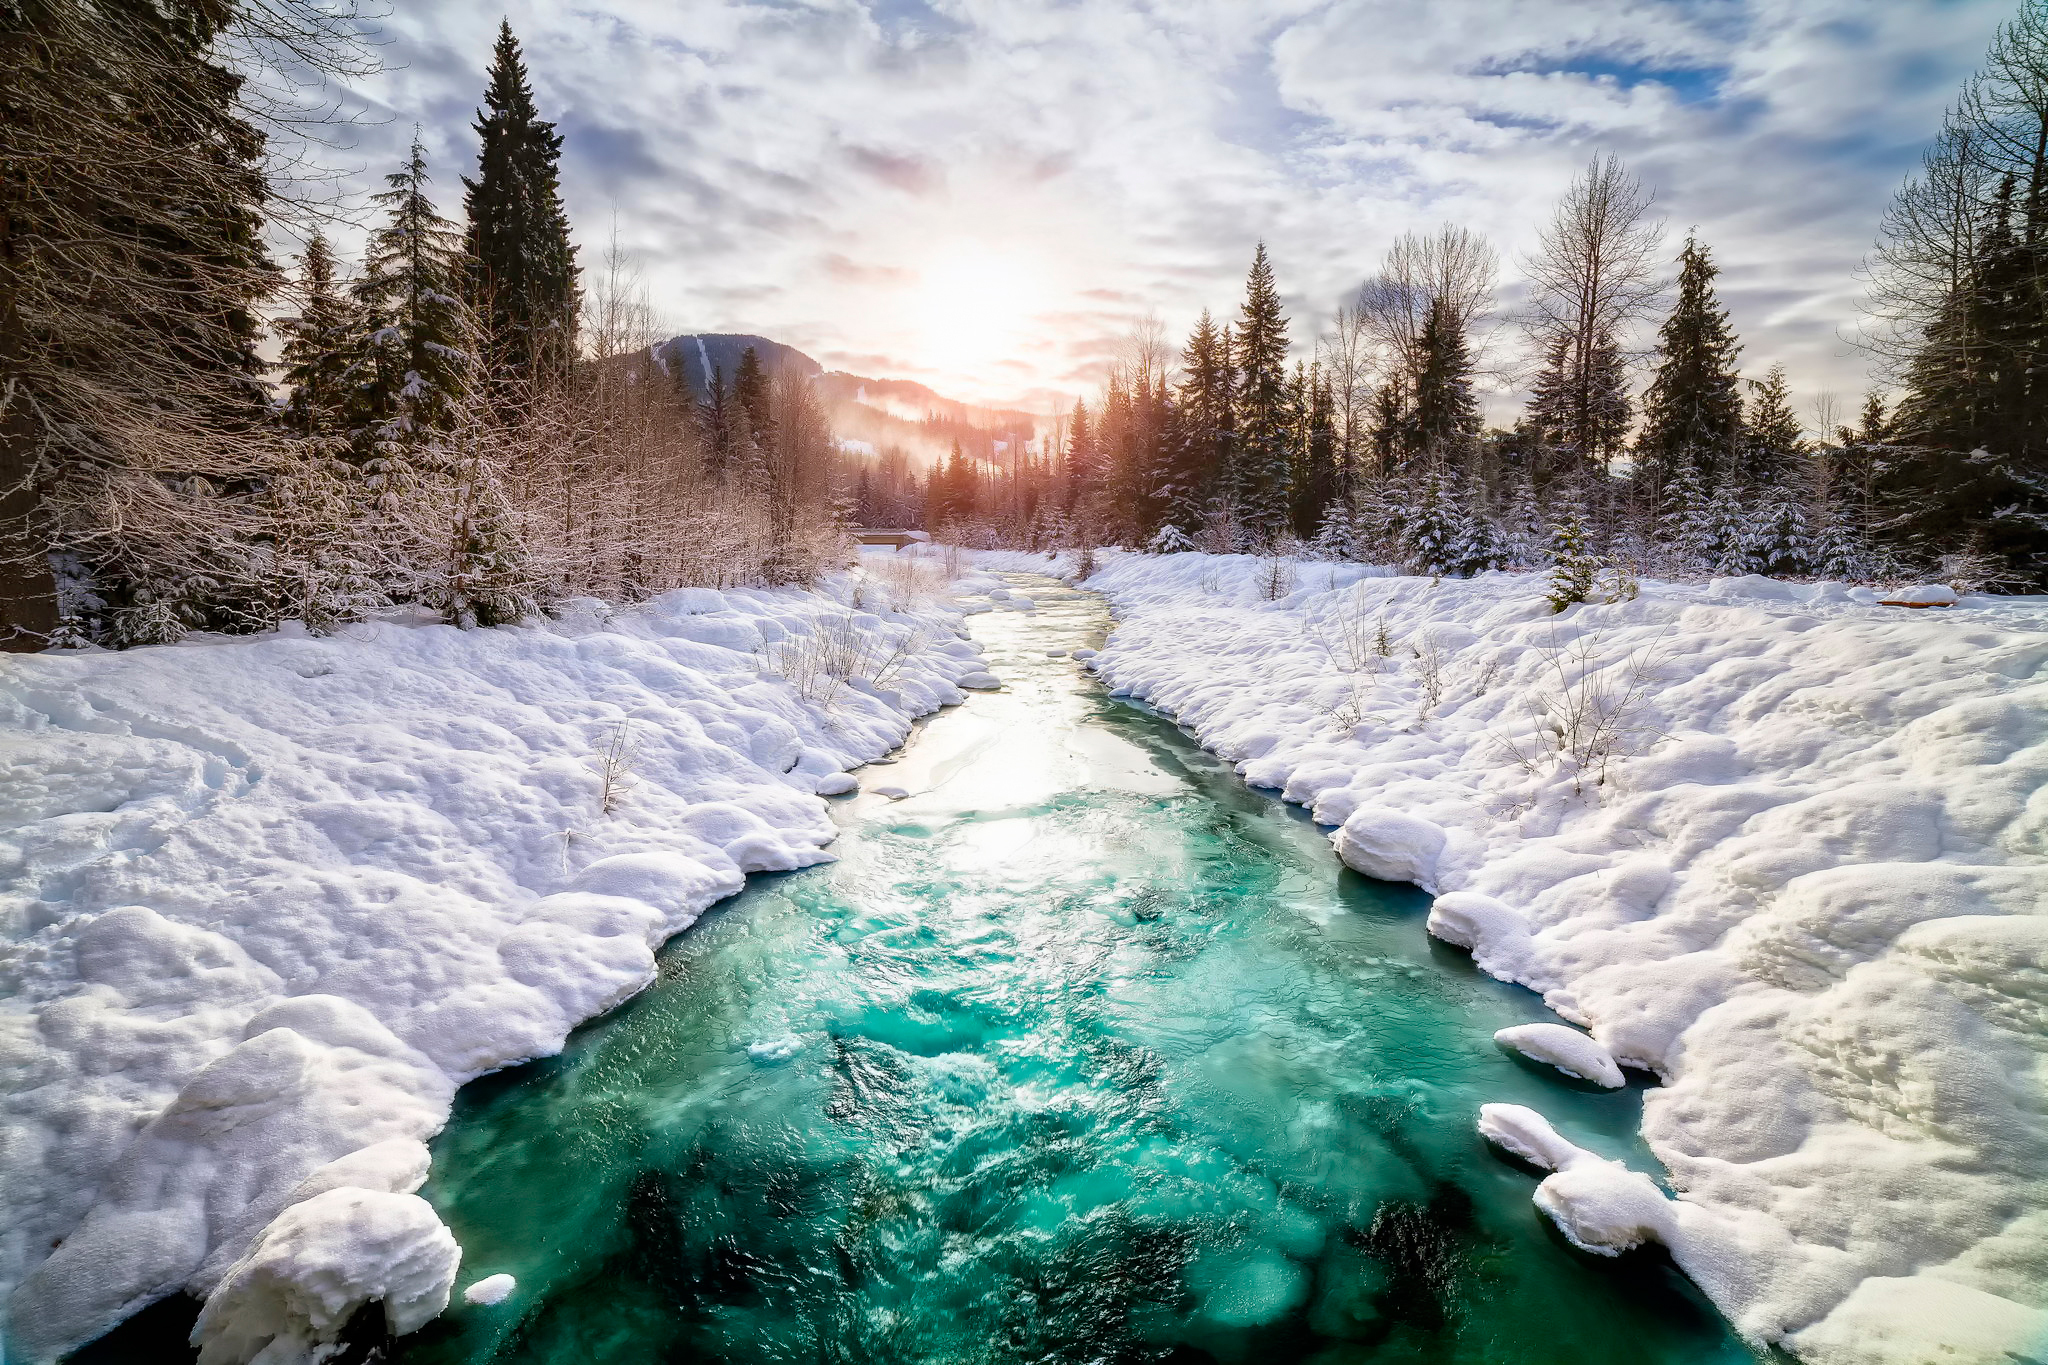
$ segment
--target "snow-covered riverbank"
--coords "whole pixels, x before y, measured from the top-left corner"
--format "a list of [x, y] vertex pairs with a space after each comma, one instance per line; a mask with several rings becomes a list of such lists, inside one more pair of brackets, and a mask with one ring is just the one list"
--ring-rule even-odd
[[[820, 593], [683, 591], [613, 614], [594, 602], [548, 626], [479, 631], [393, 623], [354, 627], [331, 639], [287, 634], [130, 651], [7, 658], [0, 675], [0, 1051], [7, 1081], [0, 1117], [0, 1292], [10, 1291], [9, 1358], [40, 1361], [94, 1336], [153, 1299], [182, 1290], [207, 1297], [208, 1360], [295, 1359], [366, 1299], [382, 1298], [401, 1331], [437, 1314], [456, 1280], [458, 1248], [416, 1190], [456, 1087], [478, 1074], [559, 1049], [568, 1030], [649, 984], [655, 948], [755, 872], [820, 862], [835, 831], [820, 794], [850, 789], [844, 770], [899, 745], [915, 717], [963, 698], [956, 683], [992, 685], [952, 611], [889, 612], [842, 576]], [[830, 683], [848, 657], [884, 685]]]
[[[1311, 807], [1352, 865], [1442, 892], [1431, 928], [1470, 947], [1486, 970], [1534, 988], [1621, 1060], [1665, 1078], [1646, 1103], [1645, 1130], [1680, 1198], [1643, 1200], [1655, 1187], [1543, 1138], [1558, 1167], [1538, 1202], [1590, 1245], [1659, 1237], [1745, 1333], [1822, 1362], [2010, 1361], [2048, 1346], [2048, 602], [1981, 598], [1922, 612], [1878, 605], [1869, 591], [1744, 579], [1707, 586], [1644, 583], [1636, 600], [1550, 612], [1540, 575], [1434, 582], [1351, 565], [1109, 553], [1088, 585], [1110, 596], [1122, 624], [1091, 664], [1114, 690], [1159, 705], [1253, 782]], [[986, 553], [983, 569], [1072, 570], [1043, 556]], [[1503, 1115], [1494, 1136], [1535, 1130]]]

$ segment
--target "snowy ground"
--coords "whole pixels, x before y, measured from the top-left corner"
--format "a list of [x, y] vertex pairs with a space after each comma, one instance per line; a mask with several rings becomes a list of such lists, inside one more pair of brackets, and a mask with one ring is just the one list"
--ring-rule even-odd
[[[2048, 1349], [2048, 679], [2048, 600], [1976, 598], [1921, 612], [1880, 605], [1869, 590], [1740, 579], [1701, 585], [1644, 584], [1637, 600], [1550, 613], [1540, 575], [1434, 582], [1357, 566], [1109, 553], [1088, 585], [1110, 595], [1122, 623], [1092, 666], [1118, 691], [1157, 704], [1255, 783], [1310, 806], [1352, 866], [1441, 893], [1429, 926], [1498, 976], [1529, 985], [1621, 1062], [1662, 1076], [1645, 1107], [1645, 1130], [1679, 1197], [1580, 1150], [1529, 1110], [1489, 1105], [1486, 1136], [1553, 1173], [1536, 1200], [1576, 1242], [1601, 1254], [1658, 1238], [1746, 1333], [1818, 1362], [2020, 1361]], [[983, 553], [984, 570], [1072, 570], [1038, 555]]]
[[[649, 983], [657, 947], [754, 872], [820, 862], [834, 831], [821, 795], [853, 788], [844, 770], [898, 746], [914, 718], [992, 684], [953, 613], [913, 582], [919, 611], [886, 611], [890, 590], [840, 577], [822, 593], [681, 591], [616, 615], [588, 602], [549, 626], [480, 631], [386, 621], [325, 639], [290, 633], [141, 650], [8, 657], [0, 668], [0, 1294], [11, 1290], [6, 1337], [12, 1359], [40, 1361], [94, 1336], [151, 1300], [182, 1289], [209, 1299], [201, 1323], [210, 1362], [302, 1360], [365, 1299], [383, 1298], [394, 1326], [406, 1331], [440, 1312], [457, 1280], [459, 1249], [416, 1190], [457, 1086], [481, 1073], [560, 1049], [567, 1031]], [[882, 679], [831, 686], [833, 669]]]

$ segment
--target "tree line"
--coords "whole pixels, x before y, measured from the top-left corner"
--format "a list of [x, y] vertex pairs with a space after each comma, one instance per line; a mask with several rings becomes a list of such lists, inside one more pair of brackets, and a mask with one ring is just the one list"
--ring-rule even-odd
[[[439, 213], [419, 138], [371, 204], [367, 249], [352, 270], [317, 231], [290, 272], [265, 253], [266, 224], [300, 219], [277, 134], [299, 132], [252, 70], [285, 78], [368, 72], [353, 15], [315, 0], [161, 0], [147, 5], [24, 0], [0, 4], [0, 636], [7, 648], [164, 643], [194, 629], [241, 632], [295, 620], [318, 632], [411, 604], [458, 625], [508, 623], [576, 594], [626, 601], [684, 583], [805, 582], [840, 554], [834, 441], [817, 399], [802, 380], [768, 373], [752, 353], [701, 402], [654, 358], [652, 313], [616, 241], [586, 281], [559, 190], [562, 137], [540, 116], [522, 52], [508, 25], [501, 26], [475, 127], [480, 150], [457, 223]], [[282, 348], [277, 373], [258, 353], [267, 325]]]
[[[1526, 409], [1512, 428], [1485, 428], [1476, 387], [1488, 376], [1477, 325], [1492, 312], [1499, 260], [1482, 237], [1454, 225], [1397, 240], [1376, 273], [1340, 307], [1310, 360], [1289, 363], [1289, 329], [1264, 244], [1256, 250], [1241, 305], [1227, 322], [1204, 313], [1175, 356], [1152, 323], [1138, 329], [1093, 407], [1082, 401], [1042, 449], [987, 462], [956, 456], [932, 468], [926, 488], [927, 523], [966, 543], [1317, 554], [1395, 563], [1432, 576], [1572, 560], [1676, 577], [1742, 573], [1869, 580], [1928, 574], [1991, 589], [2047, 591], [2048, 587], [2048, 136], [2048, 0], [2027, 0], [1950, 112], [1939, 139], [1886, 215], [1872, 262], [1870, 347], [1892, 392], [1872, 391], [1854, 417], [1826, 411], [1812, 436], [1792, 408], [1784, 369], [1744, 377], [1739, 338], [1715, 291], [1718, 270], [1707, 244], [1688, 236], [1666, 278], [1650, 193], [1612, 156], [1595, 159], [1564, 193], [1525, 267], [1530, 301], [1511, 321], [1532, 361]], [[1647, 354], [1631, 353], [1634, 336], [1660, 322]]]

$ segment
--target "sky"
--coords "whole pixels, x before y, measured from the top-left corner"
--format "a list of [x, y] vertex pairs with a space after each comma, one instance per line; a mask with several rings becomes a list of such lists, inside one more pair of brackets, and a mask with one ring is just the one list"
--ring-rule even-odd
[[[1500, 318], [1513, 316], [1522, 258], [1570, 177], [1595, 154], [1616, 152], [1656, 194], [1673, 255], [1688, 229], [1712, 247], [1750, 376], [1782, 361], [1805, 405], [1830, 392], [1852, 409], [1870, 380], [1868, 362], [1846, 341], [1858, 317], [1859, 269], [1883, 209], [2014, 0], [1077, 0], [781, 0], [617, 0], [609, 5], [409, 0], [381, 19], [383, 72], [353, 85], [367, 120], [328, 158], [365, 184], [392, 168], [418, 122], [444, 211], [456, 216], [492, 39], [502, 14], [523, 42], [541, 108], [565, 136], [562, 181], [586, 268], [616, 227], [667, 331], [754, 332], [800, 347], [830, 368], [923, 381], [950, 397], [1051, 411], [1093, 391], [1135, 320], [1155, 313], [1177, 345], [1202, 307], [1234, 314], [1256, 242], [1268, 243], [1300, 357], [1398, 234], [1454, 221], [1487, 235], [1504, 258]], [[1512, 411], [1518, 338], [1504, 322], [1487, 351], [1503, 374], [1488, 407], [1497, 420]]]

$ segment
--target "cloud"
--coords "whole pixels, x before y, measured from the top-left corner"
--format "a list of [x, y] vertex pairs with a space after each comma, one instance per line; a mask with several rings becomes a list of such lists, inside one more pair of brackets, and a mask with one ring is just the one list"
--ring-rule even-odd
[[[1491, 236], [1510, 270], [1571, 175], [1596, 151], [1616, 150], [1656, 189], [1675, 236], [1694, 226], [1714, 248], [1750, 370], [1784, 360], [1801, 390], [1859, 391], [1865, 367], [1837, 338], [1854, 317], [1857, 267], [1892, 188], [1911, 166], [2011, 0], [1875, 6], [1866, 0], [1237, 0], [929, 0], [614, 0], [602, 11], [515, 0], [509, 18], [525, 45], [542, 109], [565, 132], [564, 187], [589, 261], [611, 226], [642, 259], [659, 309], [680, 328], [762, 332], [828, 355], [895, 357], [898, 370], [968, 400], [1063, 404], [1095, 382], [1118, 334], [1150, 310], [1178, 334], [1202, 308], [1234, 313], [1254, 241], [1268, 241], [1302, 350], [1399, 232], [1457, 220]], [[393, 12], [388, 72], [355, 93], [389, 122], [364, 134], [355, 154], [374, 177], [421, 120], [448, 210], [475, 144], [469, 127], [502, 3], [442, 0]], [[998, 355], [934, 325], [928, 266], [961, 253], [1014, 262], [1031, 295], [996, 325], [1018, 341]]]

